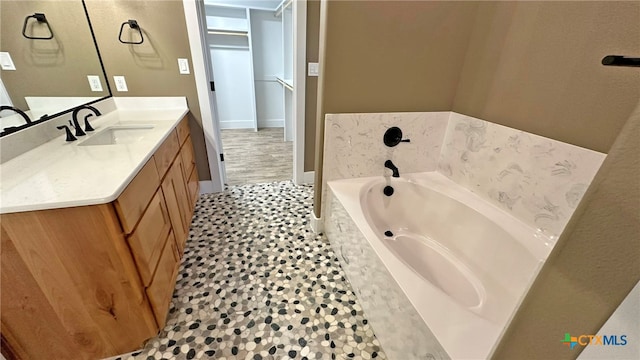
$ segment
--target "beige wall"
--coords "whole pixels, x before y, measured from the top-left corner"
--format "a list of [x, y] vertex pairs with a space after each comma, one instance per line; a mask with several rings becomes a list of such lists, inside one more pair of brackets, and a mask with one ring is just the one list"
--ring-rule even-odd
[[509, 327], [492, 359], [575, 359], [583, 348], [579, 346], [571, 352], [561, 341], [566, 332], [576, 337], [582, 334], [595, 334], [640, 279], [640, 178], [640, 106], [634, 116], [630, 119], [611, 149], [600, 170], [574, 214]]
[[[193, 71], [190, 75], [179, 75], [176, 58], [187, 58], [192, 63], [182, 1], [177, 0], [165, 1], [142, 0], [136, 1], [123, 0], [113, 1], [87, 0], [87, 7], [114, 96], [186, 96], [191, 113], [190, 118], [191, 134], [195, 151], [196, 163], [200, 180], [210, 180], [210, 176], [202, 126], [202, 122]], [[143, 29], [144, 43], [140, 45], [124, 45], [117, 40], [121, 23], [134, 18]], [[128, 92], [117, 92], [113, 80], [113, 75], [124, 75], [128, 86]]]
[[[305, 103], [305, 148], [304, 171], [314, 171], [314, 163], [316, 127], [317, 95], [318, 77], [312, 77], [306, 76]], [[319, 62], [319, 39], [320, 17], [320, 0], [309, 0], [307, 4], [306, 55], [307, 62]]]
[[[450, 110], [606, 153], [640, 96], [640, 72], [629, 68], [600, 66], [601, 57], [610, 54], [640, 54], [640, 2], [483, 2], [327, 1], [321, 27], [322, 69], [319, 87], [316, 132], [316, 184], [321, 182], [324, 115], [330, 113]], [[315, 215], [320, 215], [320, 193], [316, 188]]]
[[453, 111], [602, 152], [607, 152], [640, 97], [640, 71], [629, 68], [605, 67], [600, 62], [605, 55], [613, 54], [640, 55], [640, 2], [500, 2], [480, 4], [453, 107]]
[[[322, 153], [325, 113], [423, 111], [436, 111], [451, 110], [472, 27], [477, 4], [469, 2], [369, 1], [325, 1], [326, 15], [321, 26], [327, 27], [321, 35], [322, 59], [321, 72], [316, 131], [316, 184], [321, 184]], [[320, 185], [315, 188], [315, 215], [320, 215]]]
[[[15, 107], [24, 110], [29, 109], [23, 97], [28, 96], [102, 97], [110, 95], [103, 81], [103, 92], [91, 92], [86, 75], [97, 75], [104, 79], [102, 71], [81, 1], [0, 1], [0, 51], [9, 52], [16, 67], [16, 71], [0, 71], [0, 75]], [[32, 15], [37, 12], [45, 14], [54, 34], [54, 38], [50, 40], [30, 40], [22, 37], [22, 29], [26, 15]], [[46, 26], [30, 27], [37, 22], [31, 18], [26, 33], [39, 36], [49, 36]]]

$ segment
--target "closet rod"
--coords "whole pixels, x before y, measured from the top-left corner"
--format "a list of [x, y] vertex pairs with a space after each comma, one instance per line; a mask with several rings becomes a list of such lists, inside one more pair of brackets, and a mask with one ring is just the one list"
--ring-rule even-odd
[[276, 81], [283, 85], [285, 87], [292, 91], [294, 90], [293, 87], [283, 80], [279, 78], [276, 78]]
[[226, 31], [212, 30], [208, 30], [207, 33], [211, 35], [224, 35], [243, 36], [248, 36], [248, 32], [246, 31]]
[[215, 49], [220, 49], [239, 50], [249, 50], [249, 46], [243, 46], [225, 45], [209, 45], [210, 48]]
[[291, 4], [293, 0], [283, 0], [278, 6], [274, 14], [275, 17], [279, 17], [286, 8], [291, 5]]

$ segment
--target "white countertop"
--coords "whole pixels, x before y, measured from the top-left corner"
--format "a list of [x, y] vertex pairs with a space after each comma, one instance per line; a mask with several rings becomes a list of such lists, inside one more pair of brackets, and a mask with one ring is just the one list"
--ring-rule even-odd
[[[66, 142], [64, 132], [60, 130], [60, 136], [6, 162], [0, 165], [0, 213], [9, 213], [100, 204], [111, 202], [118, 197], [188, 111], [185, 98], [114, 98], [116, 109], [97, 118], [92, 118], [91, 123], [95, 131], [72, 142]], [[130, 144], [87, 146], [77, 146], [82, 142], [110, 126], [138, 124], [153, 125], [153, 129], [149, 130], [140, 141]]]

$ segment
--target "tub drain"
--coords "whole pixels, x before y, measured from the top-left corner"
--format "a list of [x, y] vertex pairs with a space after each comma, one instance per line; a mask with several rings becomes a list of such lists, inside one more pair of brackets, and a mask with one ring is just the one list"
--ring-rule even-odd
[[392, 237], [394, 235], [392, 231], [388, 230], [386, 231], [385, 231], [384, 235], [388, 237]]

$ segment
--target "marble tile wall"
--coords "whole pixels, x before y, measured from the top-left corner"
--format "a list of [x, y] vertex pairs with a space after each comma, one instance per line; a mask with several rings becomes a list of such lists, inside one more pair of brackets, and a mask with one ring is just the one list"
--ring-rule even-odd
[[[408, 112], [405, 113], [327, 114], [325, 120], [325, 137], [324, 152], [322, 209], [325, 209], [324, 202], [327, 187], [326, 182], [332, 180], [391, 174], [384, 166], [385, 160], [391, 160], [399, 169], [400, 174], [405, 173], [436, 171], [441, 148], [450, 112]], [[387, 147], [383, 142], [383, 137], [386, 130], [394, 126], [399, 127], [403, 133], [403, 138], [412, 140], [408, 143], [403, 142], [394, 147]]]
[[[400, 174], [416, 172], [439, 171], [459, 184], [520, 219], [554, 241], [559, 236], [604, 159], [604, 154], [453, 112], [416, 112], [408, 113], [326, 114], [323, 177], [323, 213], [325, 212], [326, 182], [331, 180], [390, 174], [384, 167], [384, 161], [390, 158], [399, 169]], [[385, 146], [382, 139], [385, 131], [392, 126], [399, 126], [410, 143], [402, 143], [392, 148]]]
[[439, 160], [438, 171], [488, 201], [510, 213], [554, 240], [559, 236], [600, 166], [606, 155], [601, 153], [452, 112], [450, 117]]

